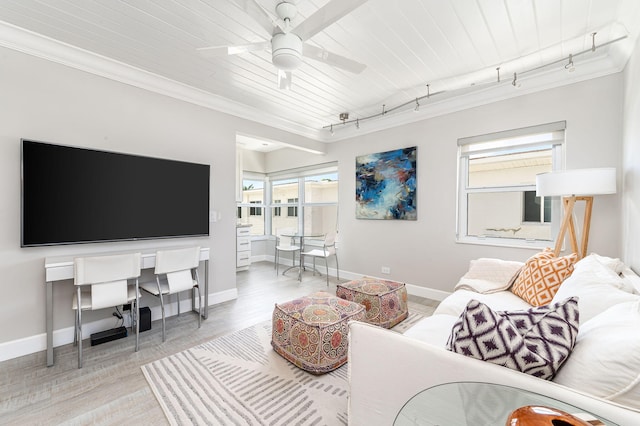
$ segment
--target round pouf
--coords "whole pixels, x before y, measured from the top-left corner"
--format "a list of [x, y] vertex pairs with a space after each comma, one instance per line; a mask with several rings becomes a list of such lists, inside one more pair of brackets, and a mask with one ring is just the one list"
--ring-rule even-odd
[[348, 322], [352, 320], [364, 321], [365, 315], [365, 310], [363, 306], [337, 297], [325, 292], [317, 292], [305, 297], [275, 305], [272, 318], [272, 346], [277, 353], [298, 367], [314, 374], [322, 374], [334, 370], [347, 362], [348, 334]]
[[366, 306], [366, 316], [365, 321], [371, 324], [386, 328], [391, 328], [407, 318], [408, 314], [407, 293], [405, 284], [400, 282], [364, 277], [360, 279], [337, 285], [336, 295], [341, 298]]

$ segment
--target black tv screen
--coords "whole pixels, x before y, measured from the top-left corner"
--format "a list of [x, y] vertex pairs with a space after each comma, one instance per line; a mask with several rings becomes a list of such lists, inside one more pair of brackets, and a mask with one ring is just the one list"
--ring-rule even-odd
[[53, 144], [22, 139], [21, 152], [22, 193], [21, 204], [21, 247], [128, 240], [202, 236], [209, 235], [210, 165], [200, 164]]

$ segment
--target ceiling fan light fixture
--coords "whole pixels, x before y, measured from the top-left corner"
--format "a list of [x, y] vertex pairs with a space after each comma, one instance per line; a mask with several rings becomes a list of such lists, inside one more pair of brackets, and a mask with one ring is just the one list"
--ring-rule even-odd
[[300, 66], [302, 62], [302, 40], [296, 35], [292, 33], [278, 33], [272, 37], [272, 64], [281, 70], [288, 71], [294, 70]]

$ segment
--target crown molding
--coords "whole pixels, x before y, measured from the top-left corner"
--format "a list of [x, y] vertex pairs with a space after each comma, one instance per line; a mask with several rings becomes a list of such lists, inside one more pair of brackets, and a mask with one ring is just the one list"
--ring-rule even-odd
[[518, 79], [522, 86], [516, 90], [508, 80], [450, 91], [421, 102], [420, 111], [415, 114], [412, 107], [381, 117], [361, 122], [359, 130], [352, 124], [334, 126], [334, 136], [326, 129], [311, 128], [228, 99], [175, 81], [112, 59], [41, 35], [0, 20], [0, 46], [14, 50], [96, 75], [237, 117], [302, 136], [321, 143], [331, 143], [405, 125], [443, 115], [544, 90], [555, 88], [619, 72], [624, 69], [624, 61], [617, 61], [607, 54], [581, 63], [570, 76], [560, 70], [549, 70]]
[[266, 112], [175, 81], [124, 63], [59, 41], [19, 27], [0, 21], [0, 46], [116, 81], [224, 113], [310, 138], [319, 142], [320, 130], [307, 127], [278, 116], [273, 115]]

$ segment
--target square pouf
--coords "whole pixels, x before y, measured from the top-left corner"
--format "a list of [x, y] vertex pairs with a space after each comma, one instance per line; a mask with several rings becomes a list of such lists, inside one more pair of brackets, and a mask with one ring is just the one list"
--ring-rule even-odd
[[366, 316], [365, 321], [371, 324], [386, 328], [390, 328], [407, 318], [408, 314], [407, 293], [405, 284], [394, 281], [363, 277], [364, 278], [337, 285], [336, 295], [341, 298], [366, 306]]
[[296, 366], [313, 374], [322, 374], [332, 371], [347, 362], [348, 334], [348, 322], [352, 320], [363, 321], [365, 317], [365, 310], [363, 306], [337, 297], [329, 293], [323, 292], [317, 292], [305, 297], [275, 305], [272, 320], [272, 339], [271, 343], [275, 351]]

